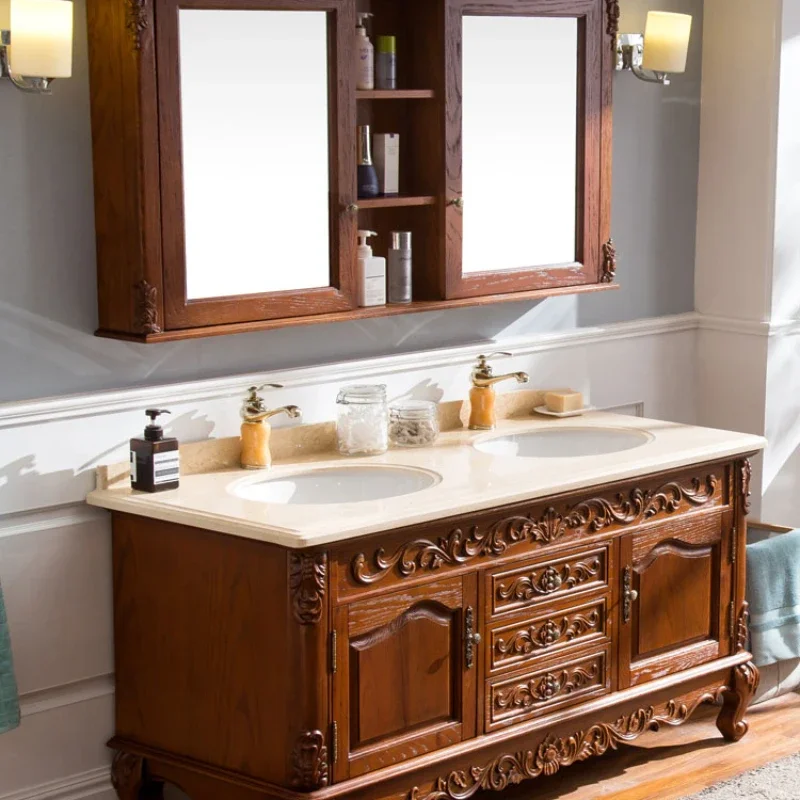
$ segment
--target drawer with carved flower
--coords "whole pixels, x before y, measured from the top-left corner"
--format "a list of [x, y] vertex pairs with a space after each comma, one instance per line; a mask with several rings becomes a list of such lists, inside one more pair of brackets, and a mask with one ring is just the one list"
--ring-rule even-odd
[[609, 616], [609, 596], [603, 596], [578, 606], [570, 605], [549, 609], [533, 615], [529, 613], [516, 618], [511, 622], [495, 623], [489, 627], [486, 651], [487, 665], [487, 674], [516, 669], [534, 659], [540, 660], [555, 653], [585, 645], [610, 641], [611, 623]]
[[485, 717], [485, 728], [487, 732], [500, 727], [552, 713], [561, 708], [579, 703], [589, 698], [606, 694], [611, 692], [610, 651], [606, 645], [602, 650], [580, 654], [549, 661], [546, 665], [537, 665], [536, 669], [518, 672], [511, 676], [505, 675], [487, 681]]
[[606, 542], [591, 548], [574, 549], [566, 553], [562, 550], [559, 554], [529, 562], [523, 566], [501, 568], [487, 573], [487, 611], [489, 616], [497, 616], [560, 599], [569, 596], [607, 589], [613, 565], [612, 542]]

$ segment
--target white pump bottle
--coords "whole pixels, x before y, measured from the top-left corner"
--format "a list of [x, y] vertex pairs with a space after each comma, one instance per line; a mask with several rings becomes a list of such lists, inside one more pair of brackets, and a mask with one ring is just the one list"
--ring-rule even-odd
[[375, 64], [374, 47], [367, 35], [366, 24], [366, 18], [374, 16], [368, 12], [361, 12], [357, 14], [358, 20], [356, 40], [356, 53], [357, 63], [356, 86], [357, 90], [374, 90], [374, 72]]
[[357, 293], [357, 300], [360, 307], [378, 306], [386, 304], [386, 259], [381, 257], [375, 257], [371, 248], [367, 243], [368, 238], [378, 235], [374, 231], [358, 230], [359, 241], [358, 252]]

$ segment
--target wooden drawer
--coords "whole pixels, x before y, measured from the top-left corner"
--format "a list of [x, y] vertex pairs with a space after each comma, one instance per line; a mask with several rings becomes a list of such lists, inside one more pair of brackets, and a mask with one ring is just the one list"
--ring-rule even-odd
[[532, 561], [525, 565], [495, 570], [487, 575], [488, 614], [492, 617], [553, 601], [569, 595], [607, 589], [611, 572], [611, 541], [594, 547], [575, 550], [567, 554], [552, 555], [548, 558]]
[[535, 615], [527, 614], [516, 618], [512, 621], [493, 625], [488, 629], [487, 672], [491, 674], [518, 668], [532, 660], [549, 656], [555, 652], [609, 640], [610, 634], [609, 606], [610, 600], [608, 594], [580, 605], [553, 608]]
[[550, 666], [542, 666], [510, 676], [503, 676], [489, 680], [487, 684], [485, 718], [485, 730], [489, 731], [522, 721], [552, 713], [559, 709], [579, 703], [591, 697], [611, 693], [611, 678], [609, 664], [609, 646], [588, 654], [578, 655], [550, 662]]

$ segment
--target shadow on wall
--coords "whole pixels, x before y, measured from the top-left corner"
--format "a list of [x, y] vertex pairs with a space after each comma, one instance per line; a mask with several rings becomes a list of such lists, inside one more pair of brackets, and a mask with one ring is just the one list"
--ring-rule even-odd
[[96, 291], [88, 72], [84, 0], [75, 0], [75, 51], [73, 79], [57, 82], [52, 97], [26, 96], [4, 82], [0, 86], [0, 161], [4, 166], [4, 191], [15, 199], [0, 216], [0, 402], [64, 394], [211, 377], [475, 343], [477, 347], [492, 340], [688, 311], [693, 309], [693, 263], [698, 147], [702, 0], [625, 0], [623, 11], [634, 26], [652, 6], [693, 13], [695, 25], [689, 71], [668, 89], [646, 86], [627, 75], [615, 77], [615, 168], [613, 228], [619, 256], [620, 291], [576, 298], [554, 298], [538, 304], [517, 303], [150, 346], [96, 339]]

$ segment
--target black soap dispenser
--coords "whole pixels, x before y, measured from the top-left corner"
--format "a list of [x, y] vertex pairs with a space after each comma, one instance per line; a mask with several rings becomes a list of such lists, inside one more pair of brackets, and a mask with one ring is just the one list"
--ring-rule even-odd
[[177, 438], [164, 438], [163, 429], [157, 422], [159, 415], [171, 413], [167, 410], [149, 409], [144, 413], [151, 419], [151, 424], [145, 428], [144, 438], [135, 438], [130, 440], [130, 457], [131, 485], [134, 490], [152, 493], [174, 489], [179, 486], [180, 463], [179, 444]]

